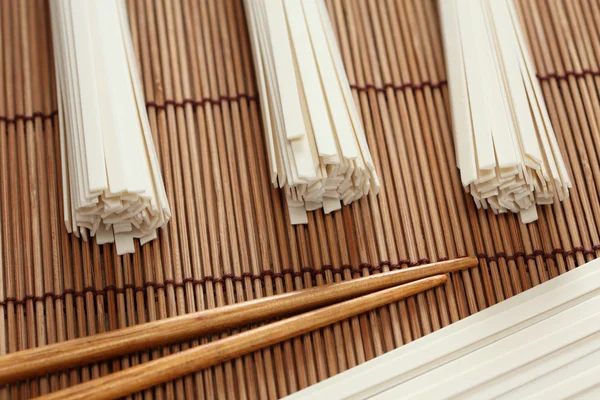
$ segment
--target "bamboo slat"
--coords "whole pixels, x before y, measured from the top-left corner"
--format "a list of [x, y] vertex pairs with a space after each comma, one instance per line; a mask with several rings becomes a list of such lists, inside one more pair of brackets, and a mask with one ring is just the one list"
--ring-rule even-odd
[[[445, 286], [196, 373], [136, 394], [134, 398], [279, 398], [409, 342], [572, 269], [600, 255], [600, 39], [600, 4], [595, 0], [521, 0], [516, 2], [560, 147], [574, 185], [569, 200], [538, 209], [539, 221], [523, 226], [515, 215], [498, 215], [478, 209], [462, 188], [454, 154], [437, 0], [326, 0], [353, 92], [382, 185], [382, 191], [329, 215], [311, 211], [308, 225], [291, 227], [282, 195], [270, 183], [246, 24], [241, 0], [127, 0], [136, 54], [142, 74], [148, 112], [173, 217], [159, 239], [136, 250], [135, 255], [117, 256], [112, 246], [86, 243], [68, 235], [63, 225], [57, 108], [47, 0], [0, 1], [0, 293], [0, 354], [6, 353], [275, 294], [440, 260], [470, 255], [479, 257], [479, 268], [453, 274]], [[0, 388], [0, 399], [34, 397], [239, 332], [234, 330]]]

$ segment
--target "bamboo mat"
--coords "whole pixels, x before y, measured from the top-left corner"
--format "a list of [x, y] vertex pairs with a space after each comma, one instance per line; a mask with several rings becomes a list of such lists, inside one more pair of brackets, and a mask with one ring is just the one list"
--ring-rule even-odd
[[[67, 234], [62, 222], [62, 191], [55, 90], [46, 0], [0, 0], [0, 354], [203, 309], [425, 262], [478, 254], [480, 268], [455, 275], [447, 286], [141, 393], [134, 398], [275, 398], [294, 392], [395, 348], [554, 277], [600, 255], [599, 227], [600, 147], [600, 5], [598, 0], [517, 0], [557, 137], [575, 183], [569, 201], [541, 208], [539, 221], [524, 227], [513, 214], [496, 216], [476, 209], [471, 198], [463, 192], [455, 162], [439, 23], [434, 0], [327, 0], [354, 93], [382, 183], [382, 192], [325, 217], [320, 210], [309, 214], [309, 225], [292, 227], [288, 222], [283, 197], [269, 184], [259, 109], [242, 5], [240, 0], [165, 0], [128, 2], [134, 42], [142, 71], [150, 120], [174, 217], [159, 239], [122, 258], [111, 247], [85, 243]], [[0, 398], [26, 398], [80, 382], [205, 342], [214, 336], [1, 388]]]

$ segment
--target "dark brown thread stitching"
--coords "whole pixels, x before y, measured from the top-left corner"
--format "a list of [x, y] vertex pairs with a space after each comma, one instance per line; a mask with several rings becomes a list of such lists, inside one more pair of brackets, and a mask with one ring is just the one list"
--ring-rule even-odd
[[560, 80], [564, 80], [570, 77], [581, 78], [585, 77], [589, 75], [594, 76], [592, 77], [600, 76], [600, 71], [596, 71], [585, 69], [580, 72], [569, 71], [562, 74], [554, 73], [550, 73], [542, 75], [541, 74], [537, 74], [538, 79], [541, 81], [545, 81], [553, 79]]
[[14, 124], [20, 121], [26, 122], [33, 121], [37, 118], [41, 118], [44, 120], [51, 119], [58, 115], [58, 111], [55, 110], [48, 114], [45, 114], [41, 112], [36, 112], [31, 115], [26, 115], [16, 114], [13, 118], [9, 118], [5, 116], [0, 116], [0, 122], [4, 122], [8, 124]]
[[[215, 105], [220, 105], [223, 101], [228, 102], [238, 101], [244, 99], [251, 101], [258, 101], [258, 95], [238, 94], [233, 96], [223, 95], [215, 99], [211, 98], [205, 98], [200, 100], [186, 99], [180, 102], [173, 100], [166, 100], [160, 104], [155, 101], [147, 101], [146, 107], [153, 107], [157, 109], [165, 109], [167, 105], [172, 105], [176, 107], [183, 107], [189, 104], [195, 106], [202, 106], [208, 103]], [[377, 86], [373, 84], [368, 84], [361, 86], [353, 84], [350, 87], [360, 92], [364, 92], [372, 89], [378, 92], [384, 92], [389, 89], [398, 90], [402, 91], [408, 89], [421, 90], [427, 87], [434, 89], [439, 88], [447, 84], [447, 80], [441, 80], [437, 82], [425, 81], [418, 83], [409, 82], [398, 85], [390, 83], [386, 83], [381, 86]], [[539, 81], [545, 81], [553, 79], [560, 80], [568, 79], [570, 77], [581, 78], [590, 75], [595, 77], [600, 76], [600, 71], [596, 71], [585, 69], [580, 72], [571, 71], [561, 74], [555, 73], [537, 74]], [[0, 116], [0, 122], [15, 123], [18, 121], [34, 121], [36, 118], [51, 119], [57, 115], [59, 111], [55, 110], [48, 114], [40, 112], [36, 112], [31, 115], [24, 115], [18, 114], [11, 118], [4, 116]]]
[[[182, 287], [187, 283], [198, 284], [204, 284], [208, 282], [222, 282], [226, 279], [237, 281], [246, 278], [264, 280], [266, 276], [282, 278], [287, 275], [301, 277], [308, 272], [313, 278], [330, 270], [334, 274], [341, 274], [346, 271], [361, 275], [366, 268], [370, 273], [378, 272], [387, 266], [391, 271], [407, 266], [416, 266], [426, 264], [430, 262], [426, 257], [417, 261], [403, 260], [393, 264], [389, 261], [383, 261], [377, 265], [364, 263], [357, 267], [346, 264], [337, 269], [330, 265], [326, 265], [319, 269], [304, 267], [298, 272], [288, 268], [278, 273], [271, 270], [266, 270], [257, 275], [246, 271], [240, 277], [232, 274], [225, 274], [221, 277], [206, 276], [200, 279], [186, 278], [180, 283], [173, 280], [166, 280], [162, 283], [152, 282], [146, 282], [141, 287], [133, 284], [127, 284], [118, 289], [115, 285], [109, 285], [101, 289], [86, 287], [80, 291], [72, 289], [65, 289], [61, 295], [53, 292], [48, 292], [40, 296], [27, 295], [20, 299], [13, 297], [7, 297], [4, 301], [0, 301], [0, 306], [5, 306], [10, 303], [17, 305], [23, 305], [28, 301], [44, 301], [49, 298], [56, 300], [64, 300], [67, 295], [71, 295], [75, 297], [83, 297], [88, 293], [105, 296], [110, 293], [123, 294], [130, 290], [137, 292], [142, 292], [151, 287], [155, 289], [163, 289], [167, 286]], [[508, 255], [504, 252], [499, 252], [492, 256], [482, 253], [476, 255], [481, 261], [496, 262], [500, 259], [504, 259], [508, 261], [516, 261], [519, 257], [529, 261], [539, 256], [546, 260], [551, 259], [556, 260], [559, 255], [565, 257], [574, 256], [577, 252], [586, 255], [595, 255], [595, 251], [600, 251], [600, 245], [594, 245], [591, 250], [587, 250], [582, 247], [576, 247], [571, 250], [565, 250], [558, 247], [549, 253], [537, 249], [532, 253], [517, 252], [512, 255]], [[438, 261], [446, 261], [448, 257], [443, 257]]]
[[[420, 83], [407, 82], [399, 85], [391, 83], [386, 83], [381, 86], [377, 86], [373, 84], [358, 85], [354, 84], [350, 85], [352, 89], [354, 89], [360, 92], [365, 92], [371, 89], [377, 92], [384, 92], [389, 89], [401, 91], [409, 89], [417, 91], [428, 87], [432, 89], [437, 89], [447, 84], [447, 80], [441, 80], [438, 82], [424, 81]], [[570, 77], [581, 78], [590, 75], [595, 77], [600, 75], [600, 71], [594, 71], [586, 69], [580, 72], [570, 71], [563, 74], [553, 73], [543, 74], [537, 74], [538, 79], [541, 81], [545, 81], [553, 79], [560, 80], [568, 79]]]
[[[230, 102], [245, 99], [249, 101], [257, 101], [259, 96], [246, 94], [241, 93], [233, 96], [223, 95], [215, 99], [209, 98], [205, 98], [200, 100], [186, 99], [180, 102], [173, 100], [166, 100], [160, 104], [155, 101], [148, 101], [145, 106], [163, 109], [169, 105], [179, 107], [183, 107], [189, 104], [196, 106], [201, 106], [208, 103], [218, 105], [223, 101]], [[447, 84], [447, 80], [441, 80], [437, 82], [425, 81], [418, 83], [409, 82], [398, 85], [391, 83], [386, 83], [381, 86], [377, 86], [373, 84], [367, 84], [363, 86], [355, 85], [350, 85], [351, 88], [361, 92], [371, 89], [378, 91], [386, 91], [387, 89], [400, 90], [412, 89], [415, 90], [421, 90], [426, 87], [434, 89], [439, 88]], [[560, 80], [568, 79], [570, 77], [581, 78], [590, 75], [596, 77], [600, 77], [600, 71], [585, 69], [580, 72], [573, 71], [569, 71], [562, 74], [555, 73], [539, 74], [536, 75], [540, 81], [545, 81], [553, 79]], [[18, 114], [11, 118], [4, 116], [0, 116], [0, 122], [15, 123], [18, 121], [32, 121], [36, 118], [51, 119], [57, 115], [59, 111], [55, 110], [48, 114], [41, 112], [35, 112], [31, 115], [26, 115]]]
[[[217, 99], [207, 98], [199, 100], [185, 99], [181, 102], [179, 102], [172, 100], [166, 100], [160, 104], [154, 101], [148, 101], [146, 104], [147, 107], [153, 107], [157, 109], [165, 109], [167, 105], [172, 105], [176, 107], [184, 107], [189, 104], [193, 106], [202, 106], [208, 103], [216, 105], [220, 105], [223, 101], [228, 102], [238, 101], [244, 99], [248, 101], [257, 101], [258, 99], [257, 95], [239, 94], [235, 96], [221, 96]], [[35, 112], [31, 115], [23, 115], [19, 114], [11, 118], [4, 116], [0, 116], [0, 122], [5, 122], [9, 124], [13, 124], [19, 121], [27, 122], [28, 121], [33, 121], [37, 118], [41, 118], [45, 120], [53, 118], [58, 115], [58, 111], [55, 110], [47, 114], [40, 112]]]
[[351, 88], [356, 90], [360, 92], [364, 92], [372, 89], [378, 92], [384, 92], [389, 89], [401, 91], [409, 89], [416, 90], [421, 90], [427, 87], [434, 89], [439, 88], [447, 83], [446, 79], [435, 83], [429, 81], [425, 81], [420, 83], [412, 83], [410, 82], [397, 85], [390, 83], [386, 83], [381, 86], [377, 86], [373, 84], [368, 84], [361, 86], [354, 84], [350, 85]]
[[240, 94], [233, 96], [220, 96], [218, 99], [206, 98], [199, 100], [185, 99], [180, 102], [173, 100], [166, 100], [160, 104], [154, 101], [148, 101], [146, 104], [147, 107], [153, 107], [157, 109], [164, 109], [168, 106], [171, 105], [175, 107], [185, 107], [186, 105], [199, 106], [203, 106], [206, 104], [220, 105], [223, 102], [231, 102], [238, 101], [244, 99], [248, 101], [257, 101], [258, 99], [256, 95]]

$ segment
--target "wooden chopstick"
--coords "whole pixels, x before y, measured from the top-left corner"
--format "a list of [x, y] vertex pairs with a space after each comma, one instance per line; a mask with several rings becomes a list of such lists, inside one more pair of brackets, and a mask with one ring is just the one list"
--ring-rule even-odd
[[479, 261], [474, 257], [467, 257], [373, 275], [366, 277], [283, 294], [218, 308], [152, 322], [91, 336], [22, 351], [0, 357], [0, 385], [74, 367], [117, 357], [122, 355], [184, 340], [233, 327], [314, 308], [426, 277], [447, 273], [476, 266]]
[[447, 282], [447, 275], [437, 275], [431, 277], [366, 295], [295, 316], [247, 331], [235, 335], [142, 364], [41, 397], [38, 399], [107, 399], [118, 398], [185, 375], [260, 349], [356, 315], [363, 313], [416, 294]]

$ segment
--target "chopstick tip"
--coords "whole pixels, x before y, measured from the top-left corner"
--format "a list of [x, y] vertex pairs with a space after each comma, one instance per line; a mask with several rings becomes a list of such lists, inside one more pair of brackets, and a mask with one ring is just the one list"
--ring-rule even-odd
[[471, 268], [475, 267], [479, 265], [479, 261], [478, 257], [474, 256], [470, 256], [465, 258], [465, 267], [470, 268]]

